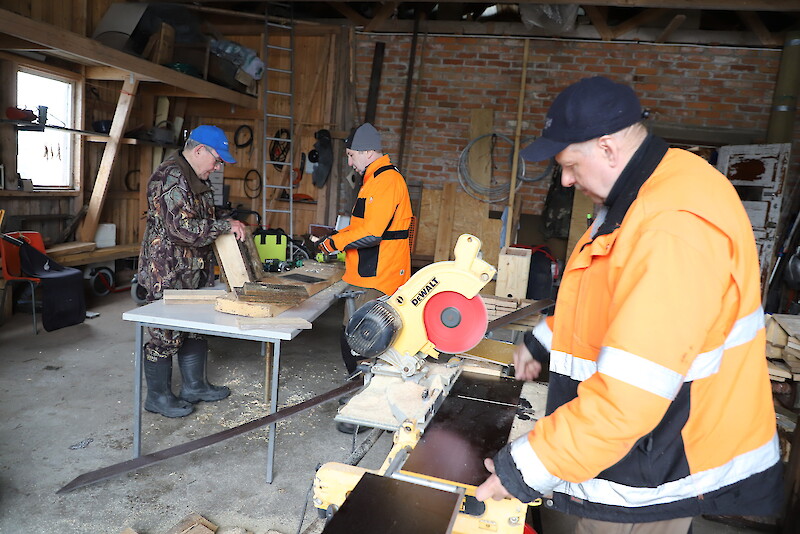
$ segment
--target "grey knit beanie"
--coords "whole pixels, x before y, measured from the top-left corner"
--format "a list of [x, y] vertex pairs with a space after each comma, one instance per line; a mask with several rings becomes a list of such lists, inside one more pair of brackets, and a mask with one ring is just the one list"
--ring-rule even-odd
[[378, 152], [382, 152], [381, 143], [381, 136], [374, 126], [369, 123], [364, 123], [353, 131], [349, 137], [345, 141], [346, 148], [356, 151], [368, 151], [373, 150]]

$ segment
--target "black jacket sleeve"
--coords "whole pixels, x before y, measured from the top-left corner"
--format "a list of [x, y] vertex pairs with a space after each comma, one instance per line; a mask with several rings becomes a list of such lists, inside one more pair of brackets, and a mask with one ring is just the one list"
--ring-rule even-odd
[[539, 361], [545, 368], [549, 366], [550, 355], [548, 350], [543, 346], [533, 334], [532, 331], [527, 331], [523, 336], [523, 342], [535, 360]]

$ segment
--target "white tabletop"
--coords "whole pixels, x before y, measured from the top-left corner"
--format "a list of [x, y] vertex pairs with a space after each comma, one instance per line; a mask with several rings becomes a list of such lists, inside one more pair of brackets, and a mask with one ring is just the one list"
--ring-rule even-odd
[[[302, 330], [289, 326], [269, 328], [255, 328], [243, 330], [238, 327], [239, 316], [215, 311], [213, 302], [189, 303], [174, 303], [166, 304], [164, 300], [159, 300], [123, 313], [123, 320], [140, 323], [150, 326], [228, 337], [261, 341], [290, 340], [297, 336]], [[301, 318], [311, 322], [318, 317], [334, 303], [338, 295], [347, 287], [347, 283], [340, 280], [329, 287], [317, 293], [301, 303], [277, 316], [287, 318]]]

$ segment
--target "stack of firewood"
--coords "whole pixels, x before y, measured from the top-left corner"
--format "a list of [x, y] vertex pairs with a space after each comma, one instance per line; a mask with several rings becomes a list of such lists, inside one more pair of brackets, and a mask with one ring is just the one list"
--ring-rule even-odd
[[[509, 298], [483, 294], [481, 296], [486, 308], [489, 321], [502, 317], [519, 309], [534, 303], [535, 300]], [[540, 322], [542, 316], [536, 313], [516, 320], [509, 325], [510, 328], [525, 329], [530, 329]]]
[[800, 316], [794, 315], [774, 314], [766, 316], [766, 334], [767, 340], [766, 351], [771, 381], [783, 382], [787, 380], [800, 381]]

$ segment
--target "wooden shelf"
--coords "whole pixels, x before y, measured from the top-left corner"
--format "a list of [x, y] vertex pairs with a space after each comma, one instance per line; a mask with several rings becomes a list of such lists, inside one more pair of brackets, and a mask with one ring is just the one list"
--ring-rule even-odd
[[0, 34], [5, 34], [36, 45], [27, 45], [27, 49], [35, 49], [37, 53], [50, 54], [91, 67], [102, 67], [98, 69], [88, 69], [108, 79], [127, 79], [136, 78], [141, 81], [156, 81], [188, 91], [197, 97], [214, 99], [247, 108], [258, 109], [258, 98], [185, 74], [113, 48], [94, 40], [60, 28], [22, 16], [5, 9], [0, 9]]
[[61, 254], [56, 250], [46, 250], [47, 254], [58, 263], [65, 266], [75, 266], [114, 260], [138, 256], [141, 247], [141, 243], [134, 243], [102, 248], [98, 248], [94, 250], [69, 254]]
[[86, 130], [75, 129], [54, 125], [41, 125], [36, 122], [21, 121], [5, 119], [0, 119], [0, 123], [5, 124], [9, 124], [15, 126], [22, 131], [44, 131], [44, 129], [55, 129], [81, 135], [103, 136], [108, 137], [108, 135]]

